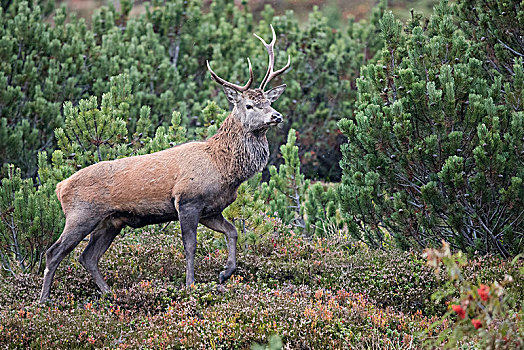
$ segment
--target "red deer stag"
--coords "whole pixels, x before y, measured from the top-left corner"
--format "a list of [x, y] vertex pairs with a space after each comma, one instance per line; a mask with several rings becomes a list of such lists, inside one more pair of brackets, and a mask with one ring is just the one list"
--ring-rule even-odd
[[244, 86], [233, 84], [219, 77], [207, 63], [207, 67], [213, 79], [222, 86], [227, 98], [234, 106], [231, 112], [215, 135], [203, 142], [190, 142], [151, 154], [101, 162], [82, 169], [57, 185], [56, 192], [66, 218], [65, 228], [60, 237], [46, 252], [46, 266], [40, 300], [41, 304], [48, 300], [54, 274], [59, 264], [87, 235], [91, 234], [88, 244], [78, 260], [92, 276], [103, 294], [109, 292], [110, 288], [99, 271], [98, 262], [124, 226], [136, 228], [147, 225], [179, 220], [181, 228], [186, 260], [186, 287], [194, 283], [194, 263], [198, 222], [227, 236], [228, 257], [225, 269], [219, 275], [220, 284], [228, 279], [236, 269], [236, 251], [237, 233], [235, 227], [223, 217], [222, 211], [236, 199], [238, 186], [261, 170], [267, 164], [269, 153], [266, 133], [270, 127], [282, 122], [282, 115], [270, 106], [283, 92], [287, 85], [281, 85], [264, 92], [266, 85], [290, 66], [290, 57], [282, 69], [274, 71], [274, 46], [276, 39], [275, 31], [271, 25], [273, 40], [268, 44], [255, 34], [264, 43], [269, 56], [269, 68], [259, 88], [250, 89], [253, 79], [253, 71], [248, 57], [250, 79]]

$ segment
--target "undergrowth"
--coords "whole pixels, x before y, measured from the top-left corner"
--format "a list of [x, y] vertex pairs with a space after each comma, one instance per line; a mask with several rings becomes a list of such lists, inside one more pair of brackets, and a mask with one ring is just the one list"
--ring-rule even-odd
[[[376, 346], [383, 348], [419, 348], [424, 340], [436, 336], [453, 325], [452, 315], [443, 321], [439, 318], [447, 311], [446, 301], [458, 296], [458, 292], [437, 303], [430, 296], [446, 287], [444, 279], [434, 274], [421, 254], [394, 250], [372, 251], [360, 244], [349, 244], [346, 239], [334, 237], [327, 239], [307, 239], [293, 233], [284, 234], [270, 233], [246, 243], [240, 236], [237, 273], [223, 286], [219, 286], [217, 276], [228, 256], [221, 236], [201, 228], [199, 234], [195, 287], [188, 291], [184, 286], [185, 261], [179, 231], [171, 226], [164, 230], [136, 231], [120, 236], [102, 259], [100, 267], [113, 290], [112, 295], [100, 295], [92, 279], [76, 260], [86, 242], [81, 244], [58, 269], [51, 295], [52, 302], [43, 306], [36, 303], [41, 285], [41, 276], [30, 274], [0, 277], [0, 343], [9, 348], [157, 348], [243, 349], [259, 343], [266, 344], [274, 334], [281, 338], [285, 347], [303, 349], [326, 348], [334, 349]], [[515, 282], [507, 290], [514, 300], [522, 300], [522, 283], [519, 279], [518, 266], [497, 259], [483, 258], [464, 265], [464, 277], [472, 281], [487, 283], [503, 279], [505, 274], [512, 275]], [[438, 327], [431, 326], [438, 320]]]

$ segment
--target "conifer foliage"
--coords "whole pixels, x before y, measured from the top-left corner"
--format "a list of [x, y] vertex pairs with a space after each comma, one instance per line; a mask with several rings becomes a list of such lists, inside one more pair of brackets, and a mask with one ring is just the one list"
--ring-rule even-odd
[[313, 11], [306, 26], [302, 27], [292, 12], [276, 17], [272, 8], [266, 7], [259, 22], [255, 22], [247, 5], [238, 7], [233, 0], [218, 0], [211, 3], [209, 10], [204, 11], [204, 2], [200, 0], [154, 0], [145, 3], [145, 13], [131, 18], [132, 1], [122, 0], [118, 12], [112, 4], [96, 10], [89, 25], [72, 15], [68, 16], [63, 6], [46, 17], [52, 2], [15, 0], [1, 3], [0, 12], [0, 142], [0, 160], [1, 164], [12, 163], [21, 168], [24, 176], [33, 176], [36, 172], [37, 151], [56, 147], [53, 130], [63, 126], [62, 109], [66, 100], [76, 107], [81, 100], [93, 95], [99, 98], [109, 91], [111, 77], [127, 73], [134, 98], [129, 101], [126, 123], [133, 134], [143, 106], [149, 106], [152, 127], [168, 126], [173, 110], [180, 113], [181, 125], [187, 128], [191, 137], [202, 122], [198, 117], [212, 95], [221, 108], [227, 109], [227, 100], [209, 77], [205, 62], [209, 60], [219, 75], [227, 76], [234, 81], [245, 81], [245, 57], [251, 57], [256, 76], [262, 79], [267, 62], [266, 52], [252, 33], [268, 38], [270, 22], [279, 32], [277, 62], [284, 62], [289, 54], [293, 59], [292, 69], [284, 76], [289, 88], [277, 107], [285, 117], [286, 126], [282, 132], [273, 137], [272, 144], [284, 143], [287, 131], [291, 126], [299, 131], [306, 147], [300, 152], [309, 154], [306, 170], [311, 175], [336, 179], [340, 171], [338, 165], [340, 136], [336, 131], [336, 120], [351, 111], [352, 105], [338, 97], [355, 94], [351, 82], [358, 74], [359, 66], [372, 57], [382, 43], [373, 36], [384, 7], [384, 2], [373, 14], [370, 25], [351, 23], [346, 30], [333, 31], [320, 11]]
[[[277, 62], [292, 56], [292, 68], [285, 74], [286, 92], [275, 107], [284, 114], [286, 125], [268, 136], [275, 147], [287, 134], [287, 143], [271, 153], [270, 179], [266, 184], [257, 177], [240, 188], [238, 200], [224, 213], [233, 219], [244, 240], [257, 240], [252, 231], [271, 231], [263, 217], [268, 215], [307, 236], [326, 236], [348, 229], [352, 236], [376, 248], [389, 244], [392, 235], [401, 247], [430, 246], [444, 239], [455, 248], [484, 253], [496, 252], [504, 257], [517, 255], [524, 250], [524, 70], [521, 36], [522, 11], [515, 0], [501, 3], [464, 0], [450, 5], [442, 0], [428, 20], [416, 13], [403, 25], [386, 9], [384, 0], [373, 12], [369, 23], [350, 21], [344, 29], [333, 30], [319, 11], [314, 10], [303, 27], [291, 11], [278, 17], [268, 5], [257, 24], [247, 6], [236, 6], [233, 0], [214, 0], [206, 13], [200, 0], [151, 0], [142, 15], [129, 17], [132, 1], [122, 1], [119, 12], [111, 4], [96, 11], [89, 26], [60, 8], [51, 12], [52, 2], [15, 0], [0, 2], [0, 179], [0, 264], [9, 272], [40, 270], [44, 250], [60, 234], [64, 220], [53, 187], [79, 169], [101, 161], [159, 151], [191, 139], [204, 139], [214, 134], [227, 114], [227, 101], [205, 71], [205, 60], [210, 60], [219, 75], [227, 76], [235, 82], [245, 81], [245, 57], [251, 57], [256, 76], [262, 77], [261, 67], [266, 67], [267, 53], [251, 32], [269, 38], [269, 22], [279, 29]], [[348, 139], [342, 150], [342, 184], [330, 184], [308, 178], [337, 178], [336, 146], [342, 138], [335, 122], [343, 116], [337, 126]]]
[[54, 195], [55, 183], [51, 181], [46, 181], [37, 188], [32, 179], [22, 180], [20, 170], [10, 166], [8, 170], [8, 176], [2, 179], [0, 189], [0, 248], [0, 267], [11, 274], [24, 273], [31, 271], [41, 271], [45, 265], [45, 248], [52, 244], [57, 238], [63, 227], [65, 221], [61, 211], [60, 204]]
[[480, 41], [480, 47], [485, 54], [485, 64], [489, 67], [504, 75], [509, 75], [513, 74], [513, 62], [515, 57], [524, 57], [524, 15], [522, 11], [522, 2], [517, 0], [502, 1], [468, 0], [458, 1], [457, 12], [463, 23], [462, 27], [472, 39]]
[[[389, 12], [380, 21], [385, 46], [377, 63], [363, 67], [358, 81], [358, 108], [354, 117], [341, 120], [339, 126], [349, 140], [343, 151], [343, 182], [341, 196], [345, 208], [352, 218], [351, 229], [354, 235], [376, 246], [381, 246], [387, 231], [402, 245], [428, 246], [443, 239], [460, 249], [487, 253], [496, 252], [506, 257], [520, 253], [524, 247], [524, 185], [524, 164], [523, 61], [514, 54], [509, 74], [493, 69], [478, 43], [458, 28], [453, 16], [453, 6], [442, 0], [426, 24], [416, 15], [404, 26]], [[488, 8], [483, 6], [484, 20], [491, 16]], [[504, 57], [506, 61], [512, 50], [507, 50]]]
[[278, 167], [269, 166], [270, 180], [266, 183], [262, 183], [259, 187], [260, 195], [267, 203], [269, 214], [276, 216], [293, 229], [307, 236], [326, 236], [337, 233], [344, 226], [344, 220], [340, 213], [340, 208], [336, 193], [337, 184], [325, 185], [319, 182], [312, 184], [310, 180], [305, 178], [302, 172], [297, 143], [297, 133], [294, 129], [290, 129], [286, 143], [280, 147], [280, 154], [285, 162]]

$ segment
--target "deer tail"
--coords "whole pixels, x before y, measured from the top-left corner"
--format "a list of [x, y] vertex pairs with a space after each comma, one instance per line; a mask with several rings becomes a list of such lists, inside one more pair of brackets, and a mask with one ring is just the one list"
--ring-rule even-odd
[[57, 184], [55, 192], [59, 201], [62, 202], [61, 193], [61, 189], [63, 185], [63, 182], [61, 182]]

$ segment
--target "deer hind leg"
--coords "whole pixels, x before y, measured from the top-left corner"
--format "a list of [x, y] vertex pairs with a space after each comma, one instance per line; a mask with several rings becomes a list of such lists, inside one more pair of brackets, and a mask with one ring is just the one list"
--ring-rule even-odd
[[220, 272], [219, 277], [219, 282], [222, 283], [229, 279], [236, 269], [236, 247], [237, 239], [238, 235], [235, 226], [225, 219], [222, 214], [207, 218], [200, 219], [200, 223], [209, 228], [218, 232], [224, 233], [227, 237], [228, 255], [226, 266], [224, 271]]
[[91, 234], [90, 241], [78, 260], [82, 265], [92, 276], [97, 285], [102, 292], [103, 293], [110, 293], [110, 287], [104, 279], [99, 270], [99, 261], [101, 257], [107, 250], [115, 238], [120, 232], [123, 226], [117, 221], [115, 225], [115, 219], [106, 219], [98, 225], [98, 226]]
[[55, 272], [60, 263], [79, 243], [85, 237], [95, 228], [100, 220], [88, 215], [82, 215], [82, 213], [71, 213], [66, 219], [65, 229], [59, 238], [46, 252], [46, 268], [44, 274], [43, 284], [40, 299], [40, 303], [45, 303], [48, 299], [50, 294], [50, 290]]

